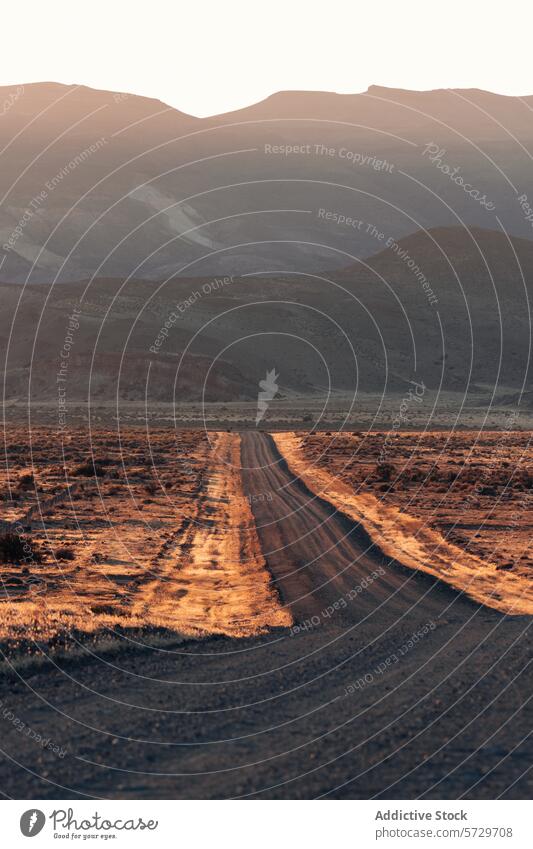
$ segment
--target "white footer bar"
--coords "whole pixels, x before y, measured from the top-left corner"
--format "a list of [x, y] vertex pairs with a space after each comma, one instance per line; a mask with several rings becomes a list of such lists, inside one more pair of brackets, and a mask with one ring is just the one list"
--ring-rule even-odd
[[527, 801], [421, 802], [405, 801], [340, 801], [329, 804], [325, 801], [184, 801], [180, 800], [82, 801], [10, 801], [3, 802], [1, 843], [7, 847], [24, 845], [38, 847], [67, 845], [168, 847], [230, 849], [363, 849], [370, 846], [407, 847], [485, 846], [524, 849], [532, 847], [531, 803]]

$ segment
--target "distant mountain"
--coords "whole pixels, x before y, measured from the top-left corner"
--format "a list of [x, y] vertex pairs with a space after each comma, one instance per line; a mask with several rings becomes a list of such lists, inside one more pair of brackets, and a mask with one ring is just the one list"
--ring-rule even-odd
[[414, 233], [365, 259], [331, 272], [234, 277], [172, 278], [165, 282], [105, 277], [56, 287], [1, 285], [0, 341], [8, 399], [32, 399], [56, 404], [63, 388], [69, 401], [151, 404], [155, 402], [256, 400], [260, 380], [273, 368], [279, 375], [279, 392], [286, 399], [304, 396], [327, 400], [362, 393], [406, 393], [415, 380], [434, 392], [445, 390], [457, 393], [457, 399], [483, 395], [489, 401], [493, 392], [515, 403], [522, 389], [531, 387], [529, 372], [533, 267], [533, 242], [490, 230], [445, 227]]
[[206, 119], [192, 117], [149, 98], [51, 82], [0, 88], [0, 280], [10, 283], [64, 283], [93, 277], [160, 280], [177, 274], [186, 277], [320, 271], [342, 268], [379, 250], [387, 239], [398, 240], [423, 228], [475, 226], [530, 239], [533, 235], [527, 204], [533, 205], [533, 97], [506, 97], [476, 90], [403, 91], [372, 86], [363, 94], [344, 95], [322, 92], [281, 92], [245, 109]]

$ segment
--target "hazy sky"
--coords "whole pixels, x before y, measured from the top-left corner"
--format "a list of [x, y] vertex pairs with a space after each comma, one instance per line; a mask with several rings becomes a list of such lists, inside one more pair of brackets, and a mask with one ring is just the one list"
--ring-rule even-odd
[[27, 0], [20, 6], [6, 7], [2, 39], [0, 85], [52, 80], [156, 97], [183, 111], [204, 116], [247, 105], [281, 89], [317, 89], [344, 92], [363, 92], [370, 84], [419, 89], [443, 87], [477, 87], [508, 94], [533, 94], [531, 35], [533, 28], [533, 0], [506, 0], [505, 4], [482, 0], [446, 0], [440, 3], [417, 0], [320, 0], [247, 0], [148, 0], [92, 0], [86, 3], [73, 0]]

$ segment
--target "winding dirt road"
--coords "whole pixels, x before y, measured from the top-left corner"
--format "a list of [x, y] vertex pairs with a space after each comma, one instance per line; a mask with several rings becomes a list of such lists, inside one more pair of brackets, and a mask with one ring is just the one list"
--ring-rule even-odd
[[270, 435], [248, 432], [241, 437], [242, 488], [250, 503], [264, 560], [281, 603], [289, 608], [294, 624], [241, 640], [224, 637], [154, 644], [151, 651], [132, 643], [129, 650], [44, 663], [25, 675], [33, 691], [14, 676], [0, 694], [5, 707], [67, 750], [61, 759], [27, 739], [9, 721], [2, 722], [6, 755], [0, 764], [0, 785], [6, 794], [19, 797], [272, 798], [459, 798], [530, 797], [533, 788], [530, 698], [533, 690], [528, 633], [531, 617], [509, 617], [475, 603], [429, 575], [414, 572], [383, 556], [371, 543], [363, 529], [317, 497], [292, 476]]
[[392, 624], [413, 614], [431, 619], [439, 618], [447, 607], [468, 619], [476, 608], [467, 598], [456, 593], [445, 584], [419, 575], [384, 556], [372, 543], [364, 529], [308, 489], [299, 478], [294, 477], [270, 435], [249, 432], [242, 435], [243, 489], [250, 500], [263, 555], [283, 602], [289, 606], [296, 622], [305, 622], [319, 615], [341, 599], [349, 600], [351, 591], [379, 569], [378, 578], [373, 579], [353, 604], [337, 606], [335, 619], [348, 628], [378, 613]]

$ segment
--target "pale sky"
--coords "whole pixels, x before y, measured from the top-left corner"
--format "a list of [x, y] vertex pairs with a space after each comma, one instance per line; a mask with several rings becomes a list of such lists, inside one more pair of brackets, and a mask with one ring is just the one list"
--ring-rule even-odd
[[25, 0], [22, 5], [5, 8], [1, 55], [0, 86], [48, 80], [155, 97], [183, 111], [202, 117], [246, 106], [282, 89], [326, 90], [347, 93], [365, 91], [370, 84], [417, 89], [450, 87], [483, 88], [504, 94], [533, 95], [531, 39], [533, 28], [533, 0], [506, 0], [505, 4], [484, 0], [446, 0], [440, 3], [423, 0], [332, 0], [317, 2], [310, 0], [151, 0], [142, 3], [137, 0], [69, 0]]

